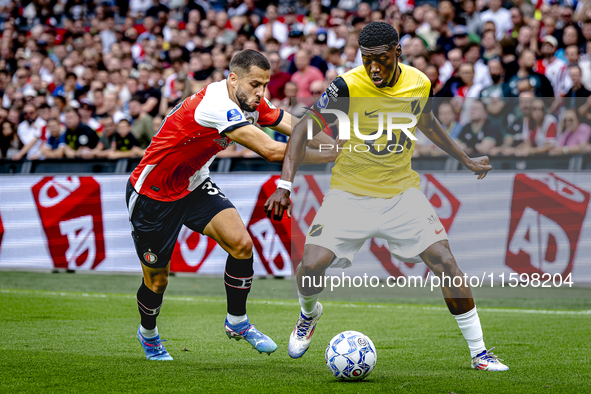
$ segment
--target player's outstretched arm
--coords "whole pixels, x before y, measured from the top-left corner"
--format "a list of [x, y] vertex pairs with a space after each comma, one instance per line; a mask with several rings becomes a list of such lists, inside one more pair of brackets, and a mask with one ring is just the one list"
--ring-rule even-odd
[[461, 149], [459, 145], [454, 142], [431, 111], [430, 113], [424, 113], [421, 117], [417, 126], [423, 133], [427, 137], [440, 148], [458, 161], [467, 168], [472, 171], [477, 175], [479, 180], [484, 178], [493, 167], [489, 164], [489, 160], [488, 156], [483, 156], [475, 158], [471, 158]]
[[[284, 160], [286, 149], [286, 144], [274, 140], [258, 128], [252, 125], [248, 125], [236, 129], [228, 133], [229, 138], [252, 150], [267, 160], [272, 163], [280, 163]], [[305, 155], [303, 162], [305, 164], [320, 164], [334, 161], [337, 155], [336, 150], [328, 151], [326, 150], [322, 152], [310, 149], [303, 150]]]
[[[270, 128], [281, 133], [287, 136], [291, 136], [293, 123], [298, 123], [299, 119], [286, 111], [284, 111], [284, 115], [280, 123], [276, 126]], [[309, 141], [307, 145], [308, 147], [318, 149], [321, 144], [326, 146], [328, 145], [332, 146], [336, 146], [335, 140], [325, 133], [323, 132], [315, 135], [313, 139]]]

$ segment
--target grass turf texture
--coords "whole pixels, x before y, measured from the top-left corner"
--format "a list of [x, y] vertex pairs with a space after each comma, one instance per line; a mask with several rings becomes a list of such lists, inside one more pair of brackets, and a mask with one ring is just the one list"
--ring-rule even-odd
[[[286, 351], [288, 338], [298, 315], [298, 302], [290, 299], [291, 282], [283, 280], [255, 280], [248, 310], [253, 323], [277, 342], [279, 349], [272, 356], [260, 355], [245, 342], [228, 341], [223, 330], [225, 302], [222, 280], [217, 278], [171, 277], [158, 325], [162, 337], [168, 339], [165, 345], [175, 360], [171, 362], [147, 362], [135, 335], [139, 321], [135, 298], [139, 277], [123, 275], [45, 274], [0, 271], [0, 334], [3, 342], [0, 366], [0, 392], [105, 393], [109, 392], [154, 393], [182, 392], [307, 393], [544, 393], [587, 393], [591, 385], [590, 370], [591, 317], [588, 299], [538, 299], [527, 299], [527, 307], [544, 310], [506, 309], [518, 300], [496, 299], [477, 300], [487, 346], [498, 346], [495, 350], [511, 368], [509, 372], [494, 373], [471, 370], [467, 346], [453, 318], [440, 300], [383, 300], [379, 303], [326, 302], [324, 315], [318, 325], [311, 347], [303, 358], [292, 361]], [[358, 330], [369, 336], [377, 347], [378, 359], [376, 368], [366, 380], [359, 382], [340, 382], [333, 378], [324, 364], [324, 349], [334, 335], [345, 330]]]

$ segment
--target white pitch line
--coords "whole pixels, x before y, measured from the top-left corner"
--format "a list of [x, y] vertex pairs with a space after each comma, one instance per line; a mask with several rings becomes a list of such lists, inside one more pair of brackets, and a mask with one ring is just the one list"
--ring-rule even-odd
[[[120, 294], [112, 293], [90, 293], [68, 292], [61, 292], [37, 290], [26, 290], [0, 289], [0, 294], [23, 294], [53, 296], [68, 297], [107, 298], [113, 298], [136, 299], [135, 295]], [[578, 311], [566, 310], [543, 310], [539, 309], [499, 308], [481, 307], [477, 309], [481, 312], [502, 313], [535, 314], [554, 315], [591, 315], [591, 310], [582, 310]], [[383, 309], [418, 309], [434, 311], [448, 311], [447, 307], [428, 306], [407, 304], [403, 305], [375, 304], [357, 304], [333, 302], [323, 302], [323, 305], [335, 307], [356, 308]], [[167, 296], [167, 301], [196, 302], [226, 303], [226, 298], [221, 298], [193, 297], [189, 296]], [[253, 300], [249, 300], [248, 304], [267, 305], [290, 306], [299, 306], [299, 303], [295, 301]]]

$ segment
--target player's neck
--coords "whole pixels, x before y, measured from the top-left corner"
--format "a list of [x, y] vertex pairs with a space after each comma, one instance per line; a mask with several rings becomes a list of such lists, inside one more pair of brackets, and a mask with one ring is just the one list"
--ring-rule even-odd
[[397, 64], [396, 68], [395, 73], [392, 79], [388, 85], [388, 87], [392, 87], [395, 86], [399, 78], [401, 73], [401, 69], [399, 65]]

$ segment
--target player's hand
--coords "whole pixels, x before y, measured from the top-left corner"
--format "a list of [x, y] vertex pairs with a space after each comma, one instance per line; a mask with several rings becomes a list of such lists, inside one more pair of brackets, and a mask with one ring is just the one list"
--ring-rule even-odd
[[268, 218], [279, 221], [282, 219], [284, 212], [286, 212], [288, 218], [291, 218], [292, 206], [291, 202], [289, 197], [290, 193], [288, 190], [282, 188], [278, 188], [269, 198], [263, 207]]
[[489, 160], [488, 156], [480, 156], [482, 157], [470, 158], [469, 157], [469, 161], [464, 166], [475, 173], [473, 174], [478, 176], [477, 180], [483, 179], [487, 175], [488, 171], [492, 170], [492, 166], [489, 164]]

